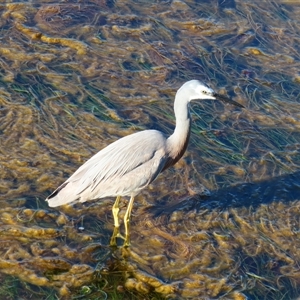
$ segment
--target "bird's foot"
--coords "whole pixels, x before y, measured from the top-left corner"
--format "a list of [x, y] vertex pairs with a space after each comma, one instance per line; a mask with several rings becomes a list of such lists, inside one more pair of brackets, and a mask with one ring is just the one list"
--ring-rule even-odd
[[130, 247], [131, 243], [130, 242], [130, 236], [128, 235], [126, 235], [124, 241], [123, 247]]
[[[119, 228], [120, 227], [114, 227], [114, 230], [112, 236], [110, 240], [110, 246], [112, 247], [116, 247], [117, 245], [117, 238], [122, 238], [120, 239], [127, 240], [125, 239], [127, 238], [122, 235], [121, 234]], [[124, 243], [125, 245], [125, 242]]]

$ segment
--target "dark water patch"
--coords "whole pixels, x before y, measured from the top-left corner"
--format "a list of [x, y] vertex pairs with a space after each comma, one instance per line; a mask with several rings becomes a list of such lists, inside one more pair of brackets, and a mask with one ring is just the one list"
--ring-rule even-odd
[[197, 195], [189, 196], [185, 198], [171, 200], [167, 199], [162, 201], [161, 205], [152, 208], [152, 213], [156, 216], [163, 214], [167, 215], [177, 210], [191, 210], [195, 209], [199, 210], [208, 209], [213, 209], [217, 208], [224, 209], [243, 207], [247, 207], [256, 208], [262, 204], [266, 205], [275, 202], [279, 202], [288, 203], [300, 199], [300, 186], [298, 180], [300, 173], [296, 172], [297, 173], [284, 175], [261, 182], [257, 182], [236, 184], [230, 187], [220, 189], [216, 191], [212, 191], [208, 194], [206, 193]]

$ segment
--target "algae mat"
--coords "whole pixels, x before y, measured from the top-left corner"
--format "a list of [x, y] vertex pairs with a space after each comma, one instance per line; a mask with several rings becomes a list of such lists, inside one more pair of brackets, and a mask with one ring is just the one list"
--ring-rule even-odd
[[[295, 299], [300, 295], [299, 260], [299, 168], [300, 164], [299, 45], [299, 5], [292, 1], [193, 1], [120, 1], [100, 0], [79, 2], [66, 1], [56, 2], [49, 1], [0, 3], [1, 44], [0, 49], [0, 201], [0, 297], [7, 299], [222, 299]], [[240, 110], [218, 102], [204, 101], [192, 107], [193, 121], [191, 141], [184, 158], [173, 168], [167, 171], [138, 196], [134, 206], [132, 224], [132, 248], [109, 249], [108, 245], [113, 226], [111, 212], [112, 198], [50, 210], [43, 199], [60, 184], [93, 154], [120, 137], [147, 128], [154, 128], [170, 134], [174, 126], [173, 101], [176, 90], [184, 81], [197, 78], [206, 82], [220, 93], [227, 94], [247, 108]], [[127, 202], [123, 200], [121, 214], [125, 211]]]

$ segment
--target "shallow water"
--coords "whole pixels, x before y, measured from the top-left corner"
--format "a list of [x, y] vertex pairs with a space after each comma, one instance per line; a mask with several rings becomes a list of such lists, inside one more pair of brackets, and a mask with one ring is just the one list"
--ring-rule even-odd
[[[299, 176], [300, 159], [299, 50], [299, 25], [297, 21], [300, 8], [294, 1], [209, 1], [124, 1], [99, 1], [79, 3], [42, 1], [27, 3], [0, 3], [1, 44], [0, 117], [0, 245], [0, 278], [3, 283], [0, 292], [7, 299], [16, 299], [17, 295], [26, 299], [106, 299], [156, 299], [170, 297], [182, 299], [296, 299], [299, 295]], [[241, 109], [215, 101], [203, 101], [192, 106], [193, 122], [191, 140], [186, 154], [178, 164], [163, 174], [137, 197], [133, 211], [131, 248], [111, 250], [108, 246], [113, 227], [111, 212], [112, 199], [53, 209], [48, 208], [44, 199], [88, 158], [111, 142], [125, 135], [147, 128], [155, 128], [170, 134], [174, 126], [173, 101], [176, 90], [183, 82], [195, 78], [203, 80], [220, 93], [227, 94], [247, 108]], [[120, 215], [124, 214], [127, 202], [123, 201]]]

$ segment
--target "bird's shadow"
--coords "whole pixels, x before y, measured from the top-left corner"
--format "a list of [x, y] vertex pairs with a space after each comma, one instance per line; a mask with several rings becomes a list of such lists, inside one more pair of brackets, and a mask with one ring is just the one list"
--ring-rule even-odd
[[191, 196], [187, 196], [170, 200], [169, 198], [162, 202], [162, 204], [147, 208], [148, 210], [155, 217], [163, 215], [168, 215], [175, 211], [181, 210], [186, 211], [194, 210], [215, 209], [223, 209], [243, 207], [251, 207], [255, 209], [262, 204], [266, 204], [278, 201], [285, 202], [289, 202], [300, 199], [300, 184], [299, 180], [300, 176], [300, 171], [293, 173], [280, 176], [259, 182], [249, 183], [243, 183], [212, 191], [210, 195], [202, 195], [198, 194]]

